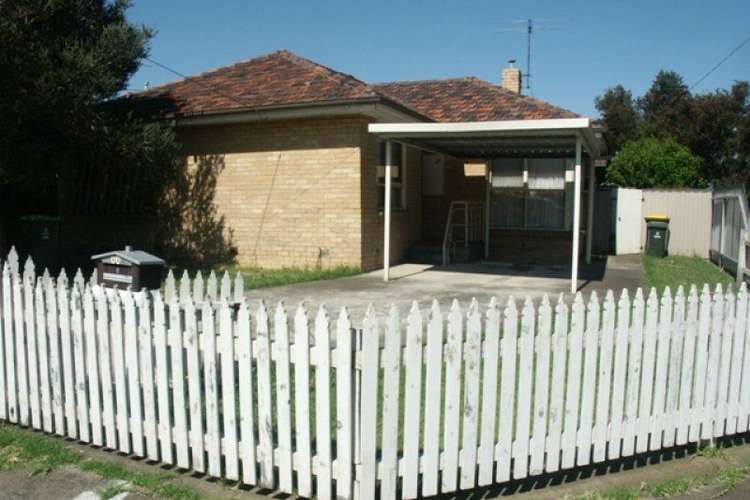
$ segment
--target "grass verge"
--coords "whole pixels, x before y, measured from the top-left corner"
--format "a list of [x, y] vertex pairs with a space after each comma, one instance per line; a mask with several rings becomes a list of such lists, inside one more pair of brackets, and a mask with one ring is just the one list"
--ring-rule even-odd
[[[232, 265], [215, 269], [219, 281], [224, 272], [228, 272], [233, 281], [237, 272], [242, 272], [245, 290], [287, 285], [308, 282], [334, 279], [356, 275], [362, 272], [360, 268], [349, 266], [339, 266], [328, 268], [288, 267], [277, 269], [268, 269], [252, 267], [244, 267]], [[184, 269], [172, 269], [175, 278], [179, 280], [183, 276]], [[210, 271], [201, 270], [204, 280], [208, 278]], [[189, 276], [194, 279], [196, 270], [188, 270]]]
[[640, 489], [629, 487], [618, 487], [589, 493], [578, 498], [578, 500], [634, 500], [646, 498], [667, 498], [687, 494], [709, 486], [716, 487], [712, 494], [720, 496], [730, 491], [742, 481], [750, 477], [750, 466], [731, 462], [723, 449], [716, 447], [707, 447], [699, 451], [694, 455], [726, 463], [719, 470], [714, 473], [661, 481], [648, 484], [644, 482]]
[[292, 267], [277, 269], [266, 269], [247, 267], [231, 267], [227, 269], [233, 277], [238, 270], [242, 273], [244, 280], [244, 286], [246, 290], [315, 281], [328, 280], [356, 275], [361, 272], [360, 268], [344, 266], [339, 266], [330, 268], [296, 268]]
[[725, 285], [732, 283], [734, 279], [725, 273], [718, 267], [706, 260], [698, 257], [672, 256], [660, 258], [644, 255], [643, 260], [647, 288], [655, 287], [660, 296], [666, 286], [670, 287], [672, 294], [676, 292], [678, 286], [683, 285], [687, 294], [690, 285], [694, 284], [699, 287], [706, 283], [713, 287], [718, 283]]
[[106, 460], [88, 459], [67, 446], [61, 439], [30, 431], [8, 424], [0, 423], [0, 470], [7, 470], [19, 467], [26, 467], [32, 475], [46, 474], [59, 467], [69, 465], [96, 474], [105, 479], [124, 481], [149, 494], [163, 498], [179, 500], [197, 500], [201, 495], [178, 483], [176, 474], [158, 471], [148, 473], [137, 471], [115, 462]]

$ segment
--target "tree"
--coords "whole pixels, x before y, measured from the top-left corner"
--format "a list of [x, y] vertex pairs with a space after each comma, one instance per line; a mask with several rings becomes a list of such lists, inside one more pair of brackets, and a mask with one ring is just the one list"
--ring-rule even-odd
[[621, 85], [606, 90], [604, 94], [596, 98], [595, 103], [597, 109], [601, 114], [612, 149], [619, 150], [622, 145], [638, 136], [641, 120], [632, 97], [632, 93]]
[[643, 188], [666, 187], [697, 187], [701, 185], [700, 168], [701, 162], [699, 158], [693, 155], [687, 147], [679, 144], [673, 139], [644, 138], [625, 144], [612, 160], [607, 170], [606, 179], [609, 184], [625, 187]]
[[662, 70], [657, 75], [649, 90], [638, 100], [638, 106], [641, 111], [644, 122], [644, 135], [662, 138], [672, 137], [682, 144], [689, 145], [693, 133], [693, 123], [691, 117], [692, 96], [687, 86], [680, 75], [675, 72]]
[[726, 183], [748, 182], [748, 155], [743, 153], [743, 122], [747, 122], [750, 111], [749, 87], [748, 82], [736, 82], [729, 91], [718, 89], [713, 92], [693, 96], [692, 108], [693, 134], [688, 145], [695, 154], [703, 159], [702, 175], [707, 178]]
[[701, 160], [700, 177], [716, 184], [722, 184], [743, 182], [750, 188], [750, 147], [748, 137], [750, 125], [750, 85], [745, 81], [736, 82], [729, 90], [720, 89], [700, 94], [692, 94], [680, 75], [671, 71], [659, 71], [646, 94], [634, 101], [630, 92], [619, 86], [608, 89], [596, 99], [596, 105], [602, 116], [611, 153], [615, 154], [629, 141], [640, 138], [650, 137], [662, 139], [672, 139], [686, 147]]
[[[43, 206], [54, 212], [60, 208], [45, 201], [56, 198], [62, 178], [75, 178], [81, 168], [125, 168], [133, 162], [171, 162], [174, 139], [170, 131], [157, 124], [143, 122], [126, 113], [120, 113], [105, 104], [126, 88], [126, 84], [148, 52], [148, 44], [153, 34], [148, 28], [131, 24], [126, 18], [128, 0], [15, 0], [0, 2], [0, 103], [0, 186], [12, 186], [12, 191], [25, 193], [26, 207], [13, 206], [12, 210], [32, 209]], [[161, 147], [164, 154], [156, 152]]]

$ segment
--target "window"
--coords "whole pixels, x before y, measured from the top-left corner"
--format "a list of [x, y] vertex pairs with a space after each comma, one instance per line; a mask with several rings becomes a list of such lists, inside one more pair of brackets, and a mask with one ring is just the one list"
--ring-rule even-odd
[[[406, 195], [405, 188], [406, 184], [405, 159], [405, 148], [399, 143], [391, 142], [391, 209], [406, 209]], [[377, 169], [378, 209], [382, 210], [384, 208], [385, 194], [385, 179], [386, 147], [386, 142], [379, 142], [379, 159]]]
[[426, 154], [422, 156], [422, 188], [423, 196], [442, 196], [444, 193], [444, 156], [436, 154]]
[[564, 229], [566, 208], [565, 189], [565, 173], [572, 165], [569, 159], [495, 159], [492, 164], [492, 175], [491, 220], [492, 226], [500, 228], [554, 229]]

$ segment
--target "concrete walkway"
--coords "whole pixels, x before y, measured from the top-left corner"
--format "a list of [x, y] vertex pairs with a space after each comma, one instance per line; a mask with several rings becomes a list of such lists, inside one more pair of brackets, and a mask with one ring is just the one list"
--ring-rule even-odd
[[[368, 307], [372, 303], [379, 314], [385, 313], [392, 303], [398, 306], [403, 318], [414, 300], [426, 309], [436, 299], [446, 310], [454, 298], [466, 307], [474, 297], [485, 306], [493, 296], [504, 304], [510, 296], [523, 300], [527, 296], [537, 300], [547, 293], [554, 301], [561, 292], [569, 302], [570, 270], [564, 266], [530, 266], [484, 263], [480, 264], [459, 264], [443, 267], [413, 264], [402, 264], [392, 268], [392, 282], [382, 282], [382, 271], [376, 271], [347, 278], [252, 290], [246, 294], [254, 307], [263, 299], [269, 306], [283, 299], [289, 311], [302, 302], [307, 304], [309, 314], [322, 304], [326, 305], [331, 313], [337, 314], [344, 305], [348, 308], [355, 325], [359, 325]], [[593, 290], [601, 295], [612, 288], [618, 295], [623, 288], [628, 288], [631, 293], [644, 284], [640, 255], [610, 257], [583, 267], [581, 271], [580, 290], [587, 297]]]

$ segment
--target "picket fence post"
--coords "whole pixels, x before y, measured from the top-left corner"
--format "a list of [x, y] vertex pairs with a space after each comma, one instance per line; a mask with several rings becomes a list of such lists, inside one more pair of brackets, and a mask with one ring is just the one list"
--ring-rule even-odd
[[21, 273], [15, 249], [2, 264], [0, 283], [0, 419], [219, 478], [325, 499], [413, 498], [459, 491], [746, 432], [750, 424], [750, 299], [745, 283], [736, 290], [704, 286], [649, 292], [590, 294], [532, 300], [462, 304], [454, 300], [445, 314], [436, 300], [424, 312], [415, 301], [406, 312], [393, 305], [382, 315], [371, 305], [363, 318], [352, 318], [345, 307], [334, 318], [323, 305], [313, 312], [300, 303], [291, 316], [283, 303], [251, 305], [245, 297], [242, 275], [168, 275], [163, 293], [106, 289], [76, 273], [70, 283], [64, 270], [53, 280], [47, 271], [38, 276], [32, 259], [26, 259]]

